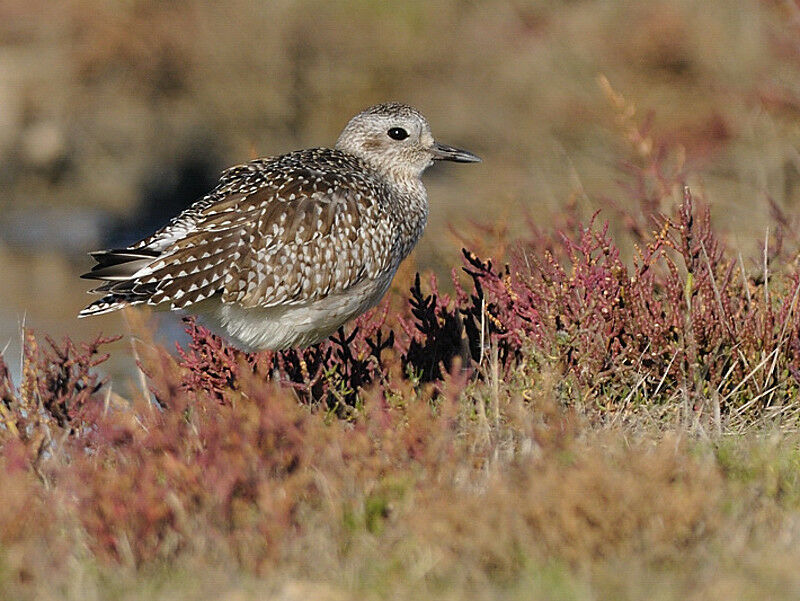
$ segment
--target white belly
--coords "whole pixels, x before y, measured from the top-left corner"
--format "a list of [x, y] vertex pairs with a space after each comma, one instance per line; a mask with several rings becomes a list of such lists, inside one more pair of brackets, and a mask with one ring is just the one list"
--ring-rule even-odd
[[239, 305], [222, 303], [218, 298], [212, 298], [190, 307], [190, 311], [197, 314], [202, 324], [230, 341], [237, 347], [249, 352], [268, 349], [277, 350], [298, 346], [303, 347], [322, 341], [336, 331], [341, 325], [376, 305], [384, 295], [394, 275], [394, 270], [385, 274], [378, 280], [360, 282], [345, 292], [330, 295], [315, 301], [299, 305], [287, 305], [265, 308], [244, 308]]

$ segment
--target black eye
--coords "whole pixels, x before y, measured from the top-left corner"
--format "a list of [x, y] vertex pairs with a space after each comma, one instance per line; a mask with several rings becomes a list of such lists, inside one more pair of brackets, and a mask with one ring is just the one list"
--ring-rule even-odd
[[387, 132], [389, 137], [395, 140], [401, 140], [405, 139], [409, 136], [408, 132], [404, 129], [399, 127], [392, 127]]

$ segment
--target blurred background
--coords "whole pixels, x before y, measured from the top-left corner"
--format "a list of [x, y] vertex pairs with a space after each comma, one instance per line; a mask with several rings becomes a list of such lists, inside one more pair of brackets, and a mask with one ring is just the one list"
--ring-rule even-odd
[[800, 10], [796, 2], [727, 0], [636, 0], [380, 2], [376, 0], [316, 1], [1, 0], [0, 13], [0, 348], [18, 354], [20, 324], [57, 337], [69, 335], [79, 339], [126, 331], [120, 314], [78, 321], [74, 315], [91, 300], [79, 275], [91, 266], [88, 250], [130, 243], [147, 234], [212, 187], [221, 168], [302, 147], [331, 145], [350, 116], [371, 104], [394, 99], [414, 105], [428, 117], [439, 140], [474, 151], [485, 159], [479, 166], [438, 165], [426, 175], [431, 205], [429, 228], [412, 260], [419, 268], [444, 273], [459, 262], [460, 234], [474, 236], [474, 221], [508, 227], [509, 238], [519, 234], [527, 216], [543, 227], [564, 202], [577, 203], [589, 214], [618, 192], [627, 175], [619, 166], [632, 159], [615, 110], [597, 82], [601, 73], [636, 109], [635, 121], [652, 112], [651, 135], [682, 149], [692, 184], [712, 205], [715, 221], [746, 254], [757, 248], [769, 221], [769, 198], [791, 215], [800, 197]]

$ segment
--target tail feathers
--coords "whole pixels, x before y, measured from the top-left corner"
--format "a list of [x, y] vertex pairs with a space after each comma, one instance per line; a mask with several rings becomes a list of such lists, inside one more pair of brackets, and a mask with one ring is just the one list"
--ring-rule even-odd
[[159, 256], [160, 252], [144, 248], [138, 249], [116, 249], [97, 251], [89, 254], [98, 262], [91, 270], [80, 277], [86, 279], [99, 280], [103, 283], [91, 292], [108, 293], [79, 312], [79, 318], [107, 313], [118, 310], [126, 306], [135, 305], [147, 302], [153, 291], [154, 285], [144, 285], [136, 281], [134, 277], [137, 272], [151, 263]]
[[94, 279], [108, 281], [123, 281], [129, 279], [138, 271], [152, 262], [160, 253], [146, 249], [130, 250], [126, 249], [94, 251], [91, 255], [98, 263], [90, 271], [80, 276], [85, 279]]
[[103, 314], [119, 310], [125, 307], [140, 304], [146, 301], [140, 298], [126, 298], [125, 296], [116, 294], [110, 294], [90, 304], [79, 313], [77, 317], [81, 318]]
[[145, 248], [135, 249], [126, 249], [109, 249], [90, 252], [89, 255], [96, 260], [99, 266], [105, 266], [111, 264], [115, 264], [145, 258], [154, 258], [161, 254], [157, 251]]

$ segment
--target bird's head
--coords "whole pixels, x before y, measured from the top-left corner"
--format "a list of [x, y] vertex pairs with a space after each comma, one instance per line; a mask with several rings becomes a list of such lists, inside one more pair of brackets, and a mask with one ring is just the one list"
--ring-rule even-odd
[[370, 107], [352, 118], [342, 132], [336, 144], [336, 148], [359, 157], [379, 172], [389, 174], [402, 179], [409, 178], [419, 178], [426, 169], [436, 160], [446, 160], [458, 162], [479, 162], [480, 158], [469, 152], [436, 142], [433, 136], [428, 122], [422, 114], [412, 107], [398, 103], [387, 103]]

